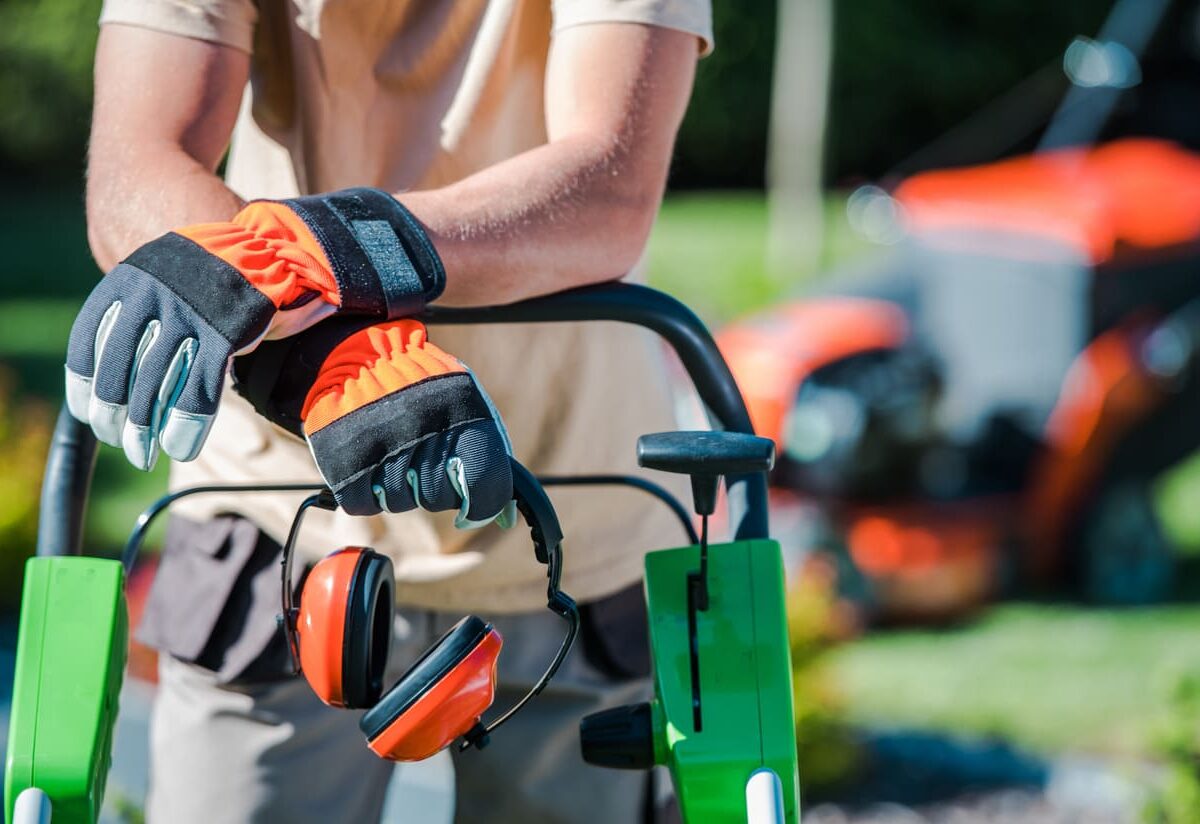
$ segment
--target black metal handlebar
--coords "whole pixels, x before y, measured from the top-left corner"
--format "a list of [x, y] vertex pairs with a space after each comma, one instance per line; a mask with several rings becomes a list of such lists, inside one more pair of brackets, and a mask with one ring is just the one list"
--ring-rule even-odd
[[[669, 295], [641, 285], [613, 283], [575, 289], [505, 306], [471, 309], [431, 307], [422, 319], [431, 324], [535, 323], [595, 321], [617, 321], [641, 326], [658, 334], [672, 347], [680, 359], [708, 412], [711, 422], [719, 429], [753, 434], [753, 428], [743, 398], [729, 369], [706, 326], [687, 306]], [[768, 534], [766, 478], [763, 473], [726, 478], [730, 521], [737, 539], [767, 538]]]
[[[422, 319], [431, 324], [480, 324], [615, 321], [638, 325], [658, 333], [677, 353], [715, 425], [725, 430], [753, 433], [749, 417], [735, 381], [706, 327], [692, 311], [674, 298], [644, 286], [616, 283], [577, 289], [506, 306], [475, 309], [431, 308]], [[37, 555], [72, 555], [80, 553], [84, 518], [95, 461], [97, 443], [89, 427], [76, 421], [64, 407], [60, 412], [51, 443], [42, 489], [37, 548]], [[766, 479], [762, 474], [726, 478], [730, 518], [737, 539], [765, 538], [768, 534]]]
[[80, 554], [84, 521], [91, 481], [96, 460], [97, 442], [90, 428], [75, 419], [64, 404], [59, 414], [51, 441], [41, 492], [36, 552], [38, 556]]

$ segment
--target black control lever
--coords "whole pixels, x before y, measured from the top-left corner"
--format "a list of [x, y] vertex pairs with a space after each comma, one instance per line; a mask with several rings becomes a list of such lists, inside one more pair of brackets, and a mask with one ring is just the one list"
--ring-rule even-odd
[[638, 441], [638, 464], [643, 467], [690, 476], [695, 512], [702, 517], [699, 608], [706, 611], [708, 604], [707, 579], [707, 519], [715, 510], [718, 486], [722, 476], [766, 473], [774, 465], [774, 444], [772, 440], [743, 433], [719, 431], [677, 431], [642, 435]]
[[642, 435], [638, 441], [638, 463], [642, 467], [691, 476], [694, 510], [701, 517], [700, 568], [688, 574], [687, 589], [690, 676], [692, 683], [693, 720], [695, 731], [700, 733], [702, 726], [697, 625], [697, 613], [709, 609], [708, 566], [708, 518], [715, 510], [718, 487], [721, 477], [727, 475], [749, 475], [768, 472], [774, 465], [774, 444], [772, 440], [743, 433], [719, 431], [677, 431]]

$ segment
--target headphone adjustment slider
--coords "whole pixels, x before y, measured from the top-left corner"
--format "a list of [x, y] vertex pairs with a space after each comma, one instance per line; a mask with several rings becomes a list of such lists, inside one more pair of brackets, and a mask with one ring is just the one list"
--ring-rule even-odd
[[472, 747], [478, 750], [484, 749], [490, 742], [490, 737], [488, 728], [481, 723], [483, 722], [477, 720], [473, 727], [464, 734], [464, 739], [458, 750], [462, 752]]

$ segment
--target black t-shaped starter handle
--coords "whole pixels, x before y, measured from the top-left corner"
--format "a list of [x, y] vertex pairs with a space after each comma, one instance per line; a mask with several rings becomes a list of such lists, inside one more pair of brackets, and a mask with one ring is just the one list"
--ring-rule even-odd
[[769, 439], [743, 433], [720, 431], [675, 431], [643, 435], [638, 440], [638, 463], [642, 467], [691, 476], [695, 511], [700, 516], [711, 515], [715, 509], [717, 486], [721, 477], [768, 472], [774, 465], [774, 442]]

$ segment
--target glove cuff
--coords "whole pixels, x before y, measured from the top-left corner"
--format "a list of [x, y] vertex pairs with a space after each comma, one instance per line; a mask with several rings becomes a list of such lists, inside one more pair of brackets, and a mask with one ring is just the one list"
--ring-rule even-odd
[[428, 341], [424, 324], [410, 318], [382, 323], [357, 332], [338, 344], [321, 366], [301, 410], [305, 431], [311, 434], [334, 421], [394, 392], [406, 389], [430, 377], [467, 371], [463, 364]]
[[325, 194], [300, 197], [282, 201], [304, 221], [326, 254], [339, 288], [342, 313], [362, 314], [391, 319], [418, 314], [445, 289], [445, 273], [442, 263], [420, 222], [392, 196], [380, 190], [369, 188], [352, 188]]

